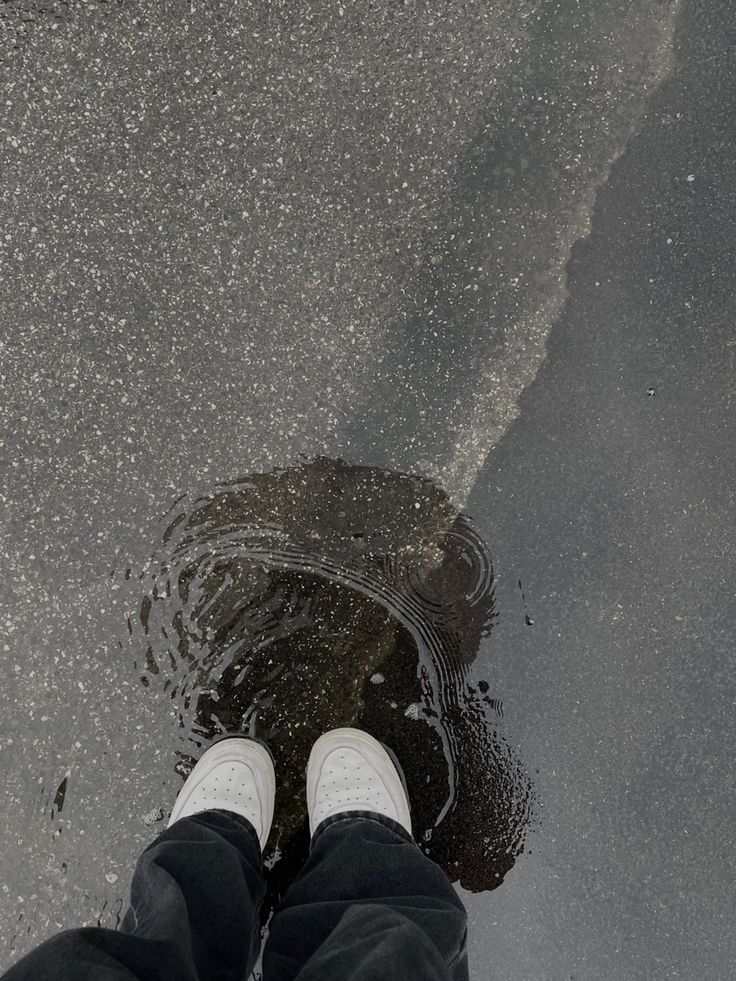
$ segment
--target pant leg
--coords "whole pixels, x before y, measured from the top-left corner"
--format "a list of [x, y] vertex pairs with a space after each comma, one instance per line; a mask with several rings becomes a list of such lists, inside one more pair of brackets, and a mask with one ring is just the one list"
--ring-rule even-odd
[[257, 957], [260, 935], [258, 909], [265, 894], [259, 841], [248, 820], [225, 810], [212, 810], [178, 820], [147, 847], [138, 860], [131, 885], [131, 902], [118, 932], [100, 927], [66, 930], [37, 947], [6, 972], [0, 981], [151, 981], [245, 981]]
[[468, 979], [466, 946], [467, 920], [463, 904], [442, 870], [424, 855], [405, 830], [393, 820], [374, 814], [363, 813], [329, 818], [316, 831], [304, 870], [289, 890], [272, 920], [263, 958], [264, 981], [464, 981]]

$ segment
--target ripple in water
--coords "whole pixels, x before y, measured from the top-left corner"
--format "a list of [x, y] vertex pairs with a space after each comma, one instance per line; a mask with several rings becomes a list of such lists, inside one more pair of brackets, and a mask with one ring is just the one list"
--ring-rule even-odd
[[454, 879], [473, 892], [497, 887], [522, 851], [531, 811], [531, 783], [517, 756], [500, 731], [501, 704], [483, 680], [472, 683], [470, 666], [494, 620], [494, 579], [489, 553], [469, 521], [432, 482], [417, 477], [320, 458], [310, 463], [217, 485], [212, 495], [178, 500], [166, 517], [163, 540], [142, 572], [124, 574], [131, 593], [127, 640], [142, 684], [173, 700], [180, 739], [177, 770], [184, 778], [210, 740], [223, 733], [240, 731], [266, 738], [275, 754], [277, 771], [276, 820], [265, 858], [272, 870], [274, 901], [305, 856], [307, 845], [303, 773], [312, 743], [324, 731], [340, 725], [357, 725], [382, 739], [398, 753], [407, 777], [416, 840]]

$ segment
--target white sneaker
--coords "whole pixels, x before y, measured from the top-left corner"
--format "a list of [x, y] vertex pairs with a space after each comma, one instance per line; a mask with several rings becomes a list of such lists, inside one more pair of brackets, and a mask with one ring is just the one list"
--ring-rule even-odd
[[275, 776], [274, 767], [269, 751], [258, 741], [245, 737], [227, 737], [209, 747], [197, 763], [180, 791], [171, 814], [168, 827], [181, 818], [210, 809], [224, 809], [244, 816], [254, 827], [262, 849], [267, 841], [273, 819], [275, 796]]
[[351, 728], [339, 728], [322, 735], [313, 746], [307, 769], [307, 801], [311, 836], [324, 819], [334, 815], [352, 811], [370, 811], [390, 817], [401, 825], [411, 834], [409, 801], [400, 773], [386, 748], [377, 740], [363, 731]]

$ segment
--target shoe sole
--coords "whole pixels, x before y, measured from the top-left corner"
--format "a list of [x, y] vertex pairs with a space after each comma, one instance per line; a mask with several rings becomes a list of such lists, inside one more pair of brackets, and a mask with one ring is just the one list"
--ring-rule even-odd
[[323, 734], [315, 743], [310, 754], [307, 770], [307, 802], [311, 835], [317, 829], [313, 826], [312, 815], [317, 782], [324, 757], [330, 752], [344, 746], [363, 752], [370, 763], [371, 756], [378, 756], [380, 762], [386, 767], [389, 774], [393, 772], [398, 779], [400, 791], [394, 794], [391, 787], [387, 785], [387, 791], [400, 817], [398, 822], [411, 833], [410, 805], [404, 773], [393, 751], [374, 737], [362, 730], [351, 728], [338, 728]]

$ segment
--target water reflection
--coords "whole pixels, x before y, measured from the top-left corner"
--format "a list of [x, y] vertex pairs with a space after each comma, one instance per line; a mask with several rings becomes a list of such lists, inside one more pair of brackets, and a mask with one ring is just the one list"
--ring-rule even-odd
[[128, 619], [128, 639], [142, 684], [172, 698], [179, 729], [178, 772], [184, 777], [209, 741], [220, 733], [244, 731], [269, 740], [277, 765], [276, 821], [266, 856], [278, 892], [307, 849], [303, 774], [312, 742], [325, 730], [340, 725], [359, 725], [393, 746], [405, 769], [412, 805], [415, 836], [425, 850], [465, 887], [475, 891], [497, 887], [521, 851], [531, 811], [531, 782], [500, 730], [501, 705], [486, 680], [471, 681], [470, 666], [495, 617], [493, 573], [489, 554], [467, 517], [458, 512], [442, 489], [418, 477], [321, 458], [309, 463], [216, 486], [211, 496], [179, 499], [168, 514], [162, 543], [141, 573], [126, 572], [136, 610]]

